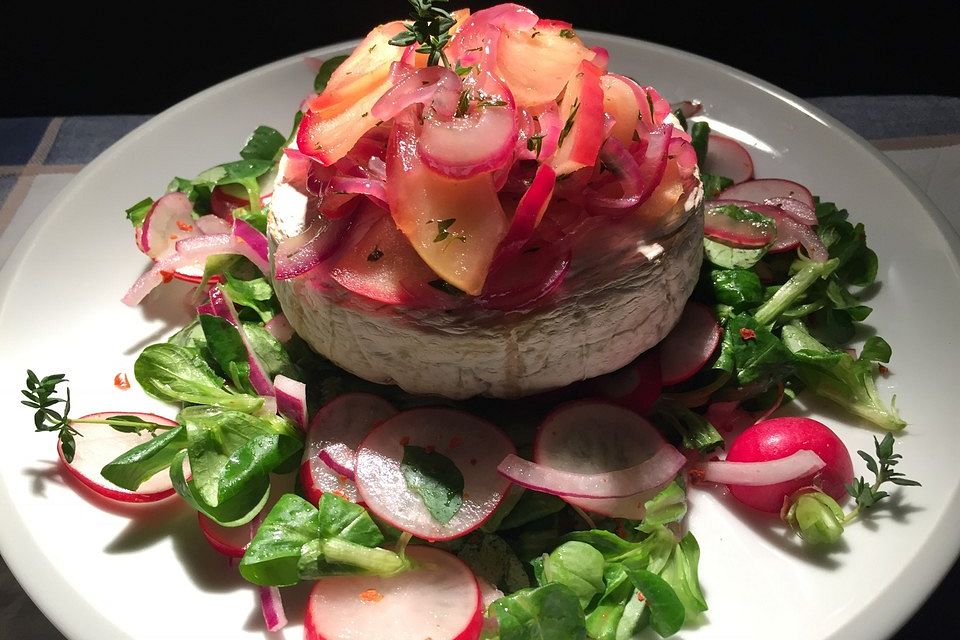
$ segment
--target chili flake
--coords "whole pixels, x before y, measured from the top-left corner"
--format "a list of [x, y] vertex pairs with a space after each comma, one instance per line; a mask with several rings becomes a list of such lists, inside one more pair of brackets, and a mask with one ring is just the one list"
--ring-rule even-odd
[[190, 232], [194, 229], [193, 225], [187, 223], [183, 221], [177, 221], [177, 227], [182, 231], [186, 232]]
[[752, 340], [756, 338], [756, 332], [750, 328], [742, 327], [739, 331], [741, 338], [745, 341]]
[[122, 390], [127, 390], [131, 388], [131, 386], [127, 376], [125, 373], [121, 372], [116, 375], [114, 379], [114, 386]]
[[359, 597], [361, 601], [367, 603], [378, 602], [383, 600], [384, 596], [380, 592], [375, 589], [369, 589], [360, 593]]

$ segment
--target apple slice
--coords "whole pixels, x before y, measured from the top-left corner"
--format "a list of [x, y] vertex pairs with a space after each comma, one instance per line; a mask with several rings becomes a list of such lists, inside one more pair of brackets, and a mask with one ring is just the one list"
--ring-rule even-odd
[[603, 139], [603, 127], [604, 95], [600, 85], [600, 70], [589, 61], [582, 61], [567, 85], [560, 107], [560, 118], [563, 126], [557, 151], [549, 162], [559, 176], [571, 173], [581, 168], [595, 165]]
[[482, 173], [466, 179], [452, 179], [433, 172], [423, 164], [416, 153], [417, 141], [413, 125], [397, 121], [387, 152], [387, 194], [391, 213], [397, 225], [426, 264], [444, 281], [471, 295], [478, 295], [481, 291], [498, 245], [506, 233], [508, 224], [490, 173]]
[[401, 640], [475, 640], [479, 638], [483, 622], [482, 598], [477, 580], [471, 570], [457, 557], [445, 551], [425, 546], [409, 546], [405, 552], [414, 563], [413, 569], [391, 576], [355, 575], [325, 577], [318, 580], [311, 593], [306, 613], [304, 640], [355, 640], [363, 638]]
[[362, 213], [364, 217], [373, 215], [374, 221], [368, 225], [362, 219], [356, 226], [367, 229], [359, 239], [350, 242], [348, 247], [338, 259], [331, 272], [331, 277], [346, 289], [372, 300], [393, 305], [439, 308], [454, 298], [428, 285], [438, 277], [426, 264], [413, 248], [407, 238], [397, 227], [392, 217], [373, 205], [369, 205]]
[[388, 44], [389, 39], [404, 28], [402, 23], [395, 22], [375, 28], [333, 75], [324, 92], [308, 101], [297, 135], [297, 146], [300, 151], [319, 160], [324, 166], [330, 166], [345, 156], [363, 135], [378, 123], [370, 114], [372, 107], [391, 86], [390, 71], [392, 63], [401, 59], [405, 49]]
[[597, 54], [584, 46], [583, 42], [575, 34], [570, 23], [546, 20], [539, 20], [531, 30], [504, 29], [499, 39], [496, 55], [496, 66], [498, 74], [507, 83], [519, 107], [533, 106], [556, 100], [583, 60], [592, 61]]
[[395, 21], [380, 25], [371, 30], [365, 38], [331, 75], [326, 86], [325, 93], [333, 92], [352, 83], [357, 79], [378, 71], [383, 67], [389, 68], [393, 62], [400, 59], [404, 52], [403, 48], [388, 44], [389, 40], [405, 29], [401, 21]]
[[607, 74], [600, 77], [600, 85], [603, 92], [604, 111], [612, 116], [615, 121], [611, 134], [626, 147], [631, 146], [641, 110], [640, 98], [642, 94], [639, 86], [629, 78], [615, 74]]

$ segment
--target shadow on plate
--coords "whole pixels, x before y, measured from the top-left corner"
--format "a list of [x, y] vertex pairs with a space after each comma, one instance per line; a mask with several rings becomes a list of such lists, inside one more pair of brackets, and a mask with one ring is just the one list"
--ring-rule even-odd
[[48, 482], [57, 485], [64, 485], [66, 484], [62, 475], [60, 465], [58, 460], [37, 460], [43, 467], [31, 467], [23, 469], [23, 474], [32, 479], [30, 489], [32, 494], [39, 497], [46, 497], [46, 490]]
[[162, 325], [150, 334], [132, 345], [123, 353], [126, 355], [137, 355], [147, 346], [163, 339], [167, 335], [186, 326], [194, 319], [197, 302], [194, 301], [194, 285], [181, 281], [173, 281], [162, 285], [149, 294], [139, 307], [141, 318], [151, 323], [160, 321]]

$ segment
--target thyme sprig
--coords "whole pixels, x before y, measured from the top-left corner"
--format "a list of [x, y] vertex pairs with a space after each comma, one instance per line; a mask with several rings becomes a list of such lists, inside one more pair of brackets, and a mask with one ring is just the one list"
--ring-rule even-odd
[[108, 418], [91, 418], [69, 419], [71, 404], [69, 387], [65, 388], [64, 398], [56, 396], [58, 385], [68, 381], [65, 374], [55, 374], [40, 378], [31, 370], [27, 370], [26, 388], [20, 391], [27, 399], [20, 402], [25, 405], [36, 410], [34, 417], [35, 431], [40, 432], [57, 432], [63, 454], [67, 462], [72, 462], [76, 453], [76, 436], [83, 436], [73, 425], [78, 424], [105, 424], [120, 432], [129, 433], [139, 433], [146, 431], [155, 436], [157, 429], [170, 429], [170, 426], [153, 422], [131, 415], [115, 415]]
[[428, 55], [427, 66], [437, 66], [441, 61], [445, 67], [452, 67], [443, 50], [451, 39], [450, 29], [456, 24], [456, 20], [451, 13], [433, 5], [438, 4], [445, 4], [448, 0], [408, 0], [413, 9], [410, 15], [412, 22], [404, 24], [405, 29], [390, 40], [391, 45], [405, 47], [415, 43], [421, 44], [415, 51]]
[[895, 440], [892, 433], [887, 433], [881, 442], [874, 437], [876, 458], [861, 450], [856, 453], [866, 462], [867, 469], [874, 474], [874, 483], [868, 484], [863, 475], [845, 487], [848, 493], [856, 501], [856, 507], [844, 517], [844, 522], [849, 522], [859, 515], [861, 510], [868, 509], [889, 496], [888, 492], [880, 489], [882, 485], [889, 483], [899, 486], [921, 486], [919, 482], [907, 478], [904, 473], [895, 471], [894, 467], [902, 460], [902, 455], [894, 453], [893, 448]]

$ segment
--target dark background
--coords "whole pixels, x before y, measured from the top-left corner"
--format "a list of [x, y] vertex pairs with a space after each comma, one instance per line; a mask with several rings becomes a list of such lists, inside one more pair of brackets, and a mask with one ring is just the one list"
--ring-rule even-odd
[[[374, 24], [406, 15], [406, 3], [401, 0], [355, 2], [314, 0], [307, 2], [240, 3], [206, 2], [109, 3], [112, 8], [86, 3], [19, 2], [3, 10], [6, 24], [0, 33], [0, 116], [156, 113], [210, 85], [267, 62], [316, 47], [362, 36]], [[525, 3], [542, 16], [568, 20], [579, 28], [611, 32], [636, 37], [694, 52], [740, 68], [804, 97], [859, 94], [935, 94], [960, 96], [960, 74], [956, 70], [958, 46], [957, 22], [943, 14], [942, 7], [953, 3], [802, 3], [732, 3], [650, 2], [538, 1]], [[466, 0], [449, 5], [488, 6], [496, 3]]]
[[[4, 8], [5, 23], [0, 33], [0, 117], [81, 114], [156, 113], [213, 84], [260, 65], [319, 46], [361, 37], [373, 24], [401, 17], [407, 10], [402, 0], [353, 2], [310, 1], [267, 4], [227, 3], [126, 3], [121, 10], [86, 3], [69, 7], [34, 1]], [[960, 46], [956, 20], [942, 12], [947, 3], [804, 3], [745, 3], [531, 1], [525, 3], [542, 16], [568, 20], [580, 28], [628, 35], [693, 52], [747, 71], [803, 97], [863, 94], [934, 94], [960, 96], [960, 74], [956, 69]], [[921, 611], [897, 635], [898, 640], [944, 636], [943, 630], [960, 627], [960, 609], [955, 602], [960, 589], [960, 569], [956, 569]], [[451, 2], [451, 8], [469, 4], [474, 10], [494, 2]]]

